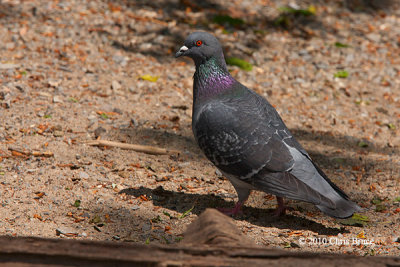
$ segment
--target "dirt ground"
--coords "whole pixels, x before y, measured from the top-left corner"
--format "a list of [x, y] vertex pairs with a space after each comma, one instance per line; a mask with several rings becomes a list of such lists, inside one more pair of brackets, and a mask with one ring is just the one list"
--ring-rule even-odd
[[[292, 250], [344, 253], [359, 255], [400, 255], [400, 247], [400, 10], [394, 1], [322, 1], [310, 0], [297, 2], [298, 6], [309, 13], [278, 9], [294, 2], [277, 0], [194, 1], [188, 0], [137, 1], [75, 0], [1, 0], [0, 5], [0, 182], [0, 235], [67, 238], [129, 242], [173, 244], [182, 240], [184, 230], [206, 207], [232, 207], [236, 198], [234, 189], [202, 154], [195, 142], [191, 130], [192, 80], [194, 65], [187, 59], [176, 60], [173, 56], [189, 32], [204, 29], [218, 36], [227, 55], [237, 57], [253, 64], [252, 71], [245, 71], [235, 66], [228, 66], [238, 80], [266, 97], [277, 109], [292, 132], [329, 177], [363, 208], [361, 220], [336, 220], [326, 216], [310, 204], [288, 201], [295, 210], [280, 218], [271, 217], [276, 204], [274, 197], [258, 192], [252, 193], [241, 216], [235, 218], [237, 226], [250, 238], [262, 246]], [[154, 155], [116, 148], [89, 146], [84, 141], [98, 138], [133, 144], [149, 145], [180, 151], [179, 155]], [[226, 19], [226, 14], [243, 20]]]

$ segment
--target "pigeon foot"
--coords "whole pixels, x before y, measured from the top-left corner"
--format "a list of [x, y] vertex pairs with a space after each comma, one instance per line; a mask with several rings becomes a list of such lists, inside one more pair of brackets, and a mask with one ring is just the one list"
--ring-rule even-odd
[[275, 197], [277, 198], [278, 206], [276, 210], [274, 212], [274, 217], [279, 217], [285, 215], [287, 210], [291, 211], [294, 210], [292, 207], [288, 207], [286, 206], [282, 197]]
[[239, 214], [239, 215], [243, 214], [242, 207], [244, 203], [239, 201], [235, 204], [234, 208], [218, 208], [218, 212], [219, 211], [226, 215], [231, 216], [235, 216]]

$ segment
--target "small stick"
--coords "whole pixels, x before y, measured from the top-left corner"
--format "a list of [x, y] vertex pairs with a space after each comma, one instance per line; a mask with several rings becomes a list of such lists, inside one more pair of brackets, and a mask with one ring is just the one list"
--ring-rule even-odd
[[86, 142], [87, 145], [96, 146], [104, 146], [117, 147], [123, 149], [127, 149], [154, 155], [163, 155], [167, 154], [180, 153], [179, 151], [174, 150], [170, 150], [162, 148], [151, 146], [132, 144], [123, 143], [119, 142], [105, 140], [97, 139], [99, 140], [94, 140]]

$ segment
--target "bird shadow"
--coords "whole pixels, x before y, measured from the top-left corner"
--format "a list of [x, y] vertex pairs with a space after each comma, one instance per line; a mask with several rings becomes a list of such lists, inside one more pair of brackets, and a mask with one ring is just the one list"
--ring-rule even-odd
[[[161, 206], [167, 209], [182, 213], [189, 211], [199, 216], [207, 207], [231, 207], [235, 204], [233, 202], [224, 200], [222, 197], [211, 194], [205, 194], [207, 195], [192, 193], [178, 192], [166, 190], [161, 186], [154, 189], [144, 187], [123, 189], [118, 193], [138, 197], [145, 195], [148, 199], [152, 201], [155, 206]], [[272, 216], [273, 210], [271, 209], [263, 209], [245, 206], [243, 210], [244, 212], [239, 219], [243, 219], [255, 225], [266, 227], [275, 227], [281, 229], [304, 230], [309, 230], [322, 235], [336, 235], [340, 233], [348, 233], [349, 231], [344, 228], [335, 228], [324, 226], [323, 224], [301, 217], [289, 214], [283, 216], [278, 218]]]

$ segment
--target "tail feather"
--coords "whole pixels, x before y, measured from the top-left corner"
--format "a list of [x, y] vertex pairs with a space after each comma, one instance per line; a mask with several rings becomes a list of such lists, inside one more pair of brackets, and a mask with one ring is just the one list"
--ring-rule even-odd
[[334, 202], [335, 202], [335, 208], [333, 209], [329, 207], [321, 205], [316, 205], [321, 211], [328, 215], [332, 217], [339, 218], [347, 218], [352, 216], [356, 212], [360, 211], [361, 209], [357, 204], [351, 201], [346, 193], [342, 190], [328, 178], [326, 174], [311, 160], [312, 163], [320, 176], [325, 179], [328, 183], [335, 191], [339, 195]]
[[278, 196], [312, 203], [316, 205], [323, 205], [331, 208], [335, 208], [335, 203], [328, 198], [324, 196], [310, 187], [306, 184], [291, 174], [287, 172], [280, 173], [276, 173], [264, 172], [262, 171], [253, 178], [251, 182], [254, 187], [262, 191]]
[[361, 209], [357, 204], [349, 200], [341, 199], [336, 201], [336, 206], [334, 209], [321, 205], [317, 205], [315, 206], [321, 210], [321, 211], [330, 216], [336, 218], [340, 218], [342, 219], [351, 217], [354, 213], [360, 211]]
[[317, 165], [311, 160], [310, 160], [313, 165], [320, 175], [321, 176], [326, 180], [329, 184], [338, 194], [344, 198], [344, 199], [349, 200], [349, 198], [346, 193], [330, 180], [324, 172], [320, 169], [318, 165]]
[[[308, 202], [313, 204], [324, 213], [335, 218], [347, 218], [352, 216], [356, 212], [360, 210], [359, 206], [353, 202], [343, 197], [334, 191], [332, 194], [324, 195], [315, 190], [290, 173], [287, 172], [283, 173], [273, 173], [261, 172], [251, 181], [254, 187], [265, 192], [281, 197]], [[316, 175], [320, 175], [317, 172]]]
[[352, 216], [353, 213], [359, 211], [360, 207], [349, 199], [349, 198], [338, 186], [334, 184], [318, 166], [306, 155], [305, 155], [295, 148], [287, 146], [296, 162], [290, 172], [293, 176], [307, 185], [315, 191], [329, 200], [328, 202], [323, 202], [319, 203], [311, 202], [314, 204], [323, 212], [330, 216], [338, 218], [344, 218]]

